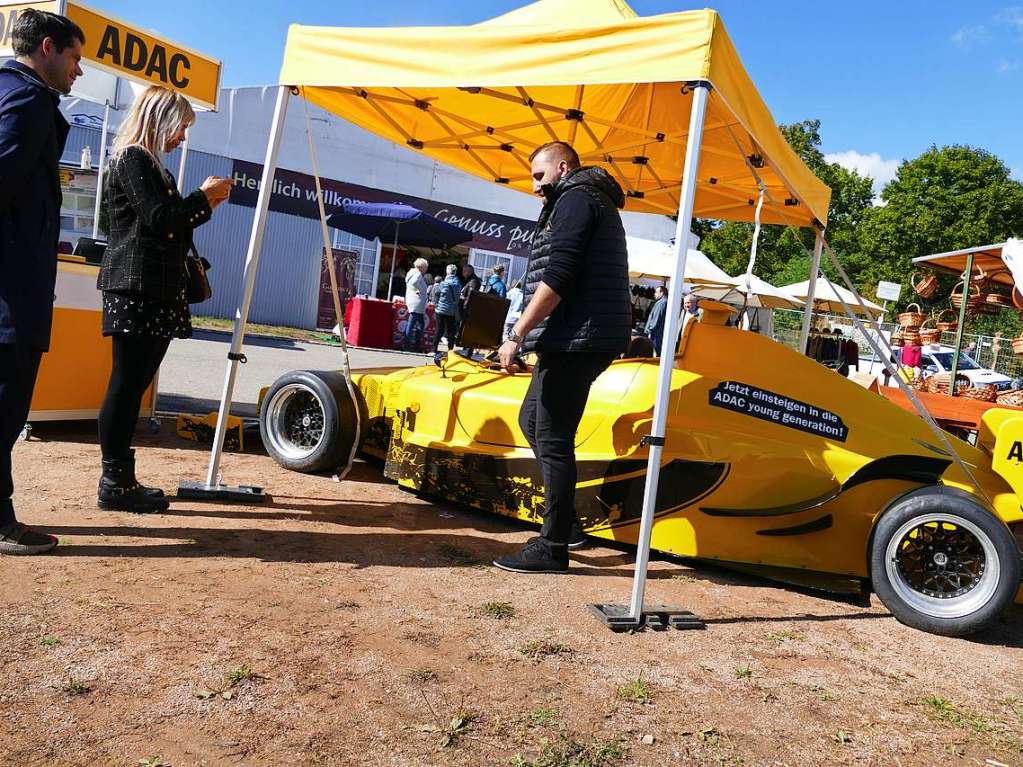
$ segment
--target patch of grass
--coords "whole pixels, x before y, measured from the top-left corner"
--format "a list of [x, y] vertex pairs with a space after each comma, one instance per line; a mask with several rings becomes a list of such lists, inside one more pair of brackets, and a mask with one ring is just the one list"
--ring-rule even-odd
[[437, 681], [439, 677], [435, 671], [427, 668], [411, 670], [405, 676], [406, 680], [414, 684], [424, 684], [430, 682]]
[[81, 680], [76, 679], [72, 676], [69, 676], [62, 688], [63, 691], [68, 694], [74, 696], [78, 696], [86, 694], [91, 691], [91, 687]]
[[150, 756], [139, 760], [138, 765], [141, 767], [171, 767], [170, 763], [165, 763], [161, 757], [157, 756]]
[[684, 573], [676, 573], [671, 576], [671, 579], [688, 583], [696, 582], [696, 578], [688, 574]]
[[352, 600], [343, 600], [337, 603], [336, 603], [335, 607], [339, 609], [359, 609], [361, 605], [357, 602]]
[[613, 767], [622, 763], [625, 757], [625, 752], [619, 741], [595, 739], [587, 743], [583, 743], [571, 737], [561, 735], [558, 739], [542, 741], [540, 753], [535, 759], [527, 759], [517, 754], [512, 761], [512, 767]]
[[505, 620], [514, 617], [516, 613], [514, 606], [508, 602], [492, 602], [484, 603], [480, 609], [480, 614], [484, 616], [499, 620]]
[[569, 646], [558, 642], [544, 639], [545, 640], [532, 640], [519, 648], [520, 653], [536, 661], [542, 660], [544, 657], [560, 655], [570, 655], [575, 653], [575, 650]]
[[622, 700], [643, 704], [651, 703], [652, 698], [652, 694], [647, 684], [640, 677], [632, 680], [618, 688], [617, 693], [617, 697]]
[[833, 737], [836, 742], [841, 745], [846, 745], [852, 742], [852, 738], [850, 733], [846, 732], [845, 730], [839, 729]]
[[734, 675], [736, 679], [745, 680], [751, 679], [753, 675], [751, 665], [747, 664], [746, 665], [737, 667], [734, 670]]
[[470, 551], [454, 544], [448, 543], [442, 543], [439, 547], [439, 553], [442, 558], [454, 564], [466, 566], [476, 565], [480, 563], [478, 558]]
[[805, 637], [802, 632], [793, 630], [785, 630], [787, 631], [770, 632], [765, 635], [766, 640], [775, 643], [779, 643], [786, 641], [796, 641], [801, 640]]
[[43, 647], [50, 647], [57, 646], [62, 644], [62, 640], [56, 637], [45, 636], [39, 639], [39, 645]]
[[402, 639], [410, 642], [430, 647], [435, 647], [440, 644], [440, 639], [437, 634], [427, 631], [406, 631], [401, 636]]
[[720, 742], [720, 734], [713, 725], [699, 729], [697, 736], [700, 741], [712, 746], [717, 746]]
[[529, 712], [527, 720], [530, 727], [541, 728], [552, 726], [557, 722], [557, 713], [553, 708], [541, 707]]
[[243, 664], [228, 673], [225, 678], [227, 684], [232, 687], [236, 686], [244, 682], [258, 678], [258, 676], [247, 664]]
[[920, 704], [927, 707], [929, 716], [933, 719], [947, 722], [955, 726], [972, 729], [975, 733], [982, 733], [991, 732], [994, 728], [991, 722], [986, 718], [968, 710], [958, 710], [949, 700], [936, 696], [929, 696], [921, 699]]

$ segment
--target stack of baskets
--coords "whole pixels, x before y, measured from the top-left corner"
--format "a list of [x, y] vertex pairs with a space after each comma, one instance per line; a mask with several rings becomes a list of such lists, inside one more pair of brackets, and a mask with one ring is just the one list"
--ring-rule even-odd
[[[969, 378], [963, 374], [956, 374], [956, 392], [957, 396], [995, 403], [999, 395], [997, 387], [993, 385], [971, 386]], [[926, 379], [926, 383], [922, 388], [928, 392], [949, 395], [951, 374], [946, 372], [933, 374]]]
[[[897, 320], [901, 330], [900, 336], [902, 344], [908, 346], [921, 345], [921, 326], [925, 320], [925, 316], [922, 312], [919, 304], [913, 303], [908, 306], [906, 311], [898, 314]], [[893, 334], [893, 343], [896, 337]]]

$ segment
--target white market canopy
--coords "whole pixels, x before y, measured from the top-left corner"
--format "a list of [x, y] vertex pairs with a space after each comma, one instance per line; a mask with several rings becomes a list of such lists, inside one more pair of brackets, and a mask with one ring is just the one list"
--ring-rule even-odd
[[731, 279], [732, 285], [728, 287], [718, 286], [699, 287], [694, 290], [698, 296], [733, 305], [761, 308], [799, 309], [805, 306], [805, 301], [792, 295], [754, 275], [750, 275], [747, 282], [747, 276], [743, 274]]
[[[867, 316], [872, 318], [883, 314], [883, 307], [865, 298], [858, 298], [850, 291], [820, 276], [816, 281], [813, 301], [815, 310], [827, 312], [844, 312], [843, 304], [847, 305], [855, 314]], [[809, 280], [784, 286], [778, 289], [784, 293], [799, 299], [805, 303], [807, 299], [810, 284]], [[864, 312], [860, 305], [861, 300], [868, 312]]]
[[[636, 237], [627, 237], [630, 277], [634, 279], [647, 279], [666, 280], [672, 276], [674, 270], [675, 254], [674, 245]], [[732, 285], [734, 281], [702, 252], [691, 247], [687, 253], [684, 276], [684, 281], [688, 283], [706, 283], [720, 285]]]

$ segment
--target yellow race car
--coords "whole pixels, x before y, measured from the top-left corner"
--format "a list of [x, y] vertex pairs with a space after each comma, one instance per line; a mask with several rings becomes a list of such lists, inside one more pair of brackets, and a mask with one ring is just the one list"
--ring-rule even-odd
[[[728, 309], [705, 302], [703, 318], [686, 326], [673, 370], [666, 437], [652, 539], [653, 550], [717, 563], [779, 579], [839, 591], [872, 589], [899, 621], [934, 634], [965, 635], [984, 629], [1019, 596], [1023, 539], [1023, 413], [991, 409], [974, 446], [949, 436], [946, 444], [918, 417], [769, 338], [724, 325]], [[530, 374], [505, 375], [491, 363], [469, 360], [451, 353], [436, 366], [358, 372], [353, 378], [357, 388], [362, 453], [385, 459], [384, 475], [421, 494], [539, 523], [544, 501], [539, 469], [516, 420]], [[577, 514], [587, 534], [630, 544], [637, 541], [648, 452], [642, 440], [650, 432], [657, 368], [655, 359], [624, 359], [614, 363], [594, 384], [576, 439], [578, 469]], [[335, 372], [296, 371], [280, 378], [265, 393], [260, 410], [261, 435], [269, 454], [285, 467], [307, 472], [335, 469], [346, 460], [356, 434], [356, 410], [342, 375]]]

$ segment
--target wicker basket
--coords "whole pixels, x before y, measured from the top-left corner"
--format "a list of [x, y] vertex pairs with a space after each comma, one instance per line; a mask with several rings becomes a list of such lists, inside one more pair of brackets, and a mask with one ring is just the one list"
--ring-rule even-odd
[[993, 403], [997, 402], [998, 396], [998, 388], [994, 385], [985, 385], [981, 386], [969, 387], [962, 389], [957, 389], [957, 396]]
[[958, 311], [962, 306], [964, 299], [964, 293], [967, 293], [966, 299], [967, 311], [968, 314], [975, 312], [977, 307], [981, 300], [981, 296], [980, 289], [976, 286], [971, 284], [967, 292], [964, 287], [964, 282], [960, 281], [953, 289], [950, 295], [950, 303], [952, 308]]
[[[933, 374], [927, 378], [927, 391], [932, 393], [949, 394], [949, 384], [951, 380], [951, 374], [947, 372]], [[957, 392], [962, 391], [964, 388], [969, 387], [969, 379], [965, 374], [957, 373]]]
[[909, 309], [916, 307], [916, 311], [908, 311], [898, 314], [898, 323], [904, 328], [919, 327], [926, 317], [921, 310], [919, 304], [913, 303], [906, 308]]
[[993, 273], [986, 273], [983, 268], [977, 267], [977, 274], [972, 276], [970, 280], [973, 286], [977, 288], [979, 292], [983, 292], [990, 284]]
[[900, 327], [893, 331], [890, 338], [890, 342], [892, 346], [903, 346], [904, 336], [903, 329]]
[[1018, 356], [1023, 356], [1023, 336], [1012, 340], [1012, 344], [1013, 352]]
[[919, 336], [921, 344], [935, 344], [940, 342], [941, 335], [942, 331], [936, 327], [925, 327], [930, 323], [934, 323], [934, 318], [928, 318], [923, 322], [919, 328]]
[[1001, 393], [997, 398], [996, 402], [1001, 405], [1004, 405], [1016, 407], [1023, 407], [1023, 390], [1019, 389]]
[[939, 285], [938, 278], [932, 274], [924, 275], [918, 282], [916, 271], [911, 276], [910, 282], [914, 291], [924, 299], [930, 298], [936, 291]]
[[[937, 329], [941, 332], [955, 332], [958, 327], [958, 320], [954, 312], [949, 309], [942, 310], [936, 317], [935, 321]], [[942, 317], [947, 314], [952, 316], [952, 321], [942, 320]]]
[[913, 327], [903, 328], [903, 346], [919, 346], [922, 342], [919, 327], [915, 326]]
[[1012, 302], [1015, 307], [1020, 310], [1023, 310], [1023, 295], [1018, 288], [1014, 287], [1012, 290], [1011, 295]]

